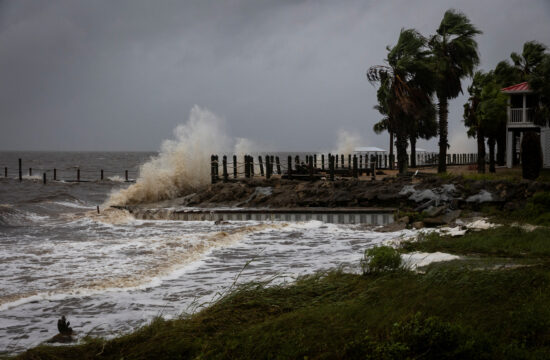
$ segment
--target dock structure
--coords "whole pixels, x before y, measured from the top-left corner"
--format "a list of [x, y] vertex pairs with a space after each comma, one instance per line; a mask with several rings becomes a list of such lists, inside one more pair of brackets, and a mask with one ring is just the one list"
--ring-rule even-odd
[[310, 221], [315, 220], [327, 223], [348, 224], [386, 225], [394, 222], [394, 214], [397, 209], [389, 208], [271, 208], [249, 208], [227, 209], [222, 208], [218, 209], [214, 208], [194, 209], [169, 209], [163, 208], [153, 209], [149, 209], [126, 207], [116, 207], [127, 210], [135, 217], [144, 220], [162, 220], [197, 221], [282, 221], [291, 222]]

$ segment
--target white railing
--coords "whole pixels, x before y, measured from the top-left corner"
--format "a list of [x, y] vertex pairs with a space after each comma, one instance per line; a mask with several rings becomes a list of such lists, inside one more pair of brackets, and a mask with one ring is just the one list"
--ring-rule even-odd
[[531, 123], [533, 122], [532, 115], [532, 109], [530, 108], [510, 108], [509, 122], [512, 123]]

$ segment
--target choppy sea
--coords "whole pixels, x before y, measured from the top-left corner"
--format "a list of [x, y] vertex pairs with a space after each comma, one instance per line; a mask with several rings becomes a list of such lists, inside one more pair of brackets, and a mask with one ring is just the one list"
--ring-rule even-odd
[[[395, 237], [406, 235], [407, 231], [396, 233], [379, 233], [367, 230], [359, 225], [327, 224], [318, 221], [300, 222], [271, 222], [241, 221], [218, 225], [208, 221], [184, 221], [138, 220], [121, 211], [108, 210], [98, 217], [95, 207], [104, 203], [111, 193], [130, 185], [123, 181], [127, 169], [131, 180], [139, 176], [139, 165], [147, 161], [155, 153], [57, 152], [0, 152], [0, 353], [17, 353], [47, 340], [57, 333], [56, 322], [62, 314], [66, 316], [79, 337], [90, 336], [112, 337], [131, 331], [159, 315], [170, 318], [200, 310], [239, 283], [272, 279], [273, 283], [290, 282], [302, 275], [343, 266], [349, 271], [359, 271], [359, 261], [365, 249]], [[18, 181], [18, 158], [23, 162], [24, 181]], [[74, 182], [77, 167], [81, 172], [81, 183]], [[60, 181], [52, 181], [54, 167]], [[104, 181], [99, 181], [100, 169], [104, 170]], [[47, 184], [42, 183], [42, 174], [47, 173]], [[4, 178], [4, 167], [8, 167], [8, 176]]]

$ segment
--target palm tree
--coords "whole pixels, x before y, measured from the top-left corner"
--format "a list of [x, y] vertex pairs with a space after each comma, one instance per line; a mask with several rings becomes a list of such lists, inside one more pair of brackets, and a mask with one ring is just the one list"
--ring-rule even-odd
[[413, 130], [415, 116], [425, 108], [427, 103], [431, 102], [430, 96], [433, 92], [433, 78], [428, 57], [429, 53], [426, 48], [426, 41], [415, 29], [402, 29], [397, 44], [392, 48], [388, 47], [388, 56], [386, 60], [387, 65], [379, 65], [368, 68], [367, 77], [371, 83], [380, 83], [377, 93], [377, 97], [380, 107], [387, 113], [388, 125], [395, 134], [398, 166], [400, 175], [405, 173], [407, 168], [407, 145], [408, 139]]
[[484, 81], [485, 81], [485, 74], [478, 70], [474, 75], [472, 83], [468, 88], [470, 96], [467, 103], [464, 106], [464, 122], [468, 129], [468, 137], [475, 137], [477, 140], [477, 167], [478, 173], [485, 173], [485, 158], [486, 154], [485, 149], [485, 136], [478, 111], [479, 111], [479, 104], [481, 101], [481, 93]]
[[430, 38], [429, 43], [433, 56], [433, 65], [436, 78], [436, 93], [439, 104], [439, 160], [438, 173], [446, 172], [446, 159], [448, 144], [448, 100], [455, 98], [462, 92], [461, 81], [464, 77], [472, 75], [475, 67], [479, 62], [479, 56], [477, 50], [477, 43], [474, 38], [476, 34], [482, 34], [469, 20], [464, 14], [454, 10], [447, 10], [435, 35]]

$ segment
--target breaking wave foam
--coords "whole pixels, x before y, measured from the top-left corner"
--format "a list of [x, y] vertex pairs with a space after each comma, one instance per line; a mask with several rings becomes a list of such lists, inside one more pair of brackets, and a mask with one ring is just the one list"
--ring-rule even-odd
[[231, 141], [224, 132], [224, 120], [208, 110], [195, 105], [192, 109], [187, 123], [176, 127], [174, 131], [175, 140], [167, 140], [162, 144], [160, 154], [141, 166], [138, 178], [134, 184], [125, 189], [112, 194], [105, 205], [109, 206], [133, 204], [163, 200], [173, 198], [188, 191], [195, 191], [208, 184], [210, 175], [210, 155], [223, 152], [229, 148]]

